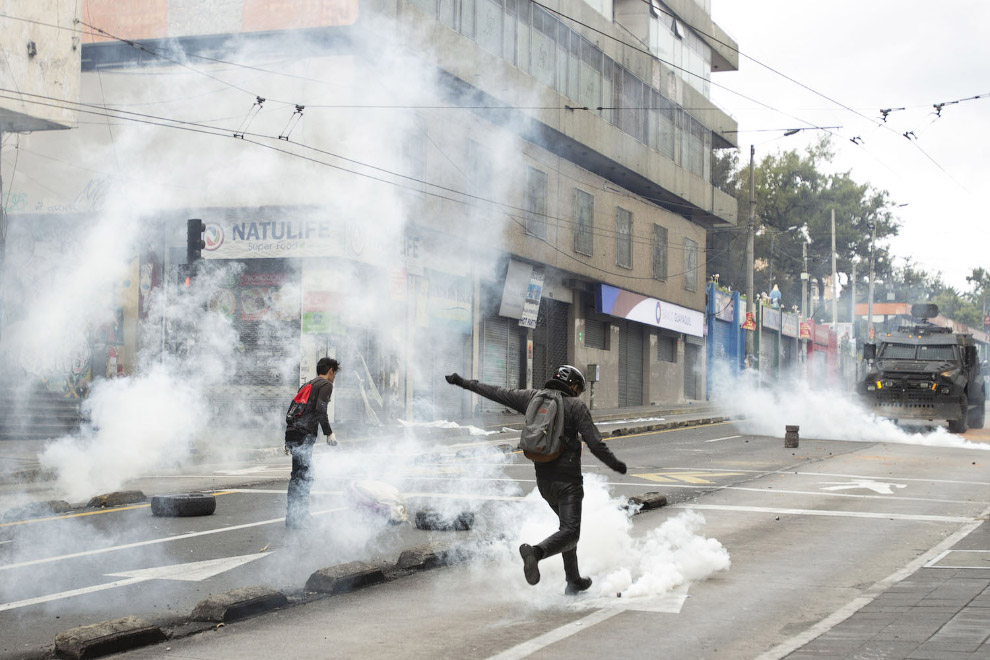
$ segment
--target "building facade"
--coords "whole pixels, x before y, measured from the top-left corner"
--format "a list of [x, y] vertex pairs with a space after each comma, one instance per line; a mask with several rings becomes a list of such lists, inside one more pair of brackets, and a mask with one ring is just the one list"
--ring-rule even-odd
[[[736, 123], [708, 99], [711, 73], [737, 68], [735, 45], [712, 21], [706, 3], [691, 0], [539, 3], [526, 0], [317, 0], [309, 3], [145, 1], [120, 6], [101, 0], [82, 1], [82, 117], [70, 136], [29, 135], [19, 139], [21, 166], [3, 179], [16, 201], [10, 217], [32, 241], [56, 227], [113, 227], [121, 233], [127, 267], [102, 287], [115, 293], [124, 336], [112, 352], [123, 373], [141, 369], [141, 349], [156, 342], [168, 345], [176, 331], [165, 322], [155, 334], [137, 330], [151, 298], [180, 295], [186, 276], [186, 218], [202, 218], [206, 225], [204, 258], [212, 268], [231, 267], [214, 285], [208, 306], [228, 317], [238, 337], [236, 383], [223, 394], [275, 409], [310, 371], [317, 355], [334, 354], [346, 364], [333, 399], [337, 422], [375, 423], [393, 419], [465, 418], [499, 409], [445, 385], [442, 376], [453, 371], [505, 386], [540, 386], [560, 362], [573, 363], [594, 377], [593, 408], [612, 408], [705, 399], [706, 230], [736, 223], [736, 201], [711, 185], [712, 151], [734, 146]], [[111, 359], [106, 346], [93, 350], [95, 363]]]

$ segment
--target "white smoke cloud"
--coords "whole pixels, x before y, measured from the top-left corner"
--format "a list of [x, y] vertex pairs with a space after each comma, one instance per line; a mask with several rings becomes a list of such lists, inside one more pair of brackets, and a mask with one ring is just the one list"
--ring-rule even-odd
[[741, 431], [748, 434], [783, 438], [786, 425], [799, 425], [800, 438], [850, 441], [898, 443], [928, 446], [990, 450], [990, 445], [971, 442], [960, 436], [950, 433], [943, 427], [923, 431], [915, 427], [903, 427], [869, 412], [853, 393], [801, 380], [796, 380], [771, 386], [759, 386], [756, 374], [745, 373], [733, 379], [722, 372], [714, 381], [712, 399], [741, 418], [734, 423]]

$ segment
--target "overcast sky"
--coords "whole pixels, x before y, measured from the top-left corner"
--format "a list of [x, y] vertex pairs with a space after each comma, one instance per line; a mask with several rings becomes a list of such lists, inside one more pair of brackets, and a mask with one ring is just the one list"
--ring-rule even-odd
[[[990, 268], [990, 230], [988, 224], [990, 193], [990, 3], [985, 0], [947, 0], [939, 3], [917, 0], [830, 0], [823, 2], [788, 0], [712, 0], [712, 19], [737, 41], [741, 53], [738, 72], [715, 74], [712, 81], [780, 111], [776, 112], [714, 85], [712, 99], [739, 121], [740, 162], [748, 162], [750, 144], [756, 146], [756, 159], [778, 150], [802, 149], [823, 131], [806, 131], [784, 138], [783, 129], [817, 126], [843, 126], [832, 130], [836, 172], [851, 169], [854, 179], [888, 191], [894, 203], [909, 205], [895, 210], [902, 221], [901, 234], [890, 243], [896, 257], [910, 257], [925, 270], [941, 272], [945, 282], [963, 292], [969, 288], [965, 278], [974, 267]], [[980, 95], [989, 97], [944, 106], [938, 118], [932, 105]], [[880, 128], [881, 110], [897, 108]], [[811, 92], [760, 65], [776, 70], [819, 94]], [[757, 129], [782, 129], [768, 132], [746, 132]], [[903, 136], [910, 130], [918, 139]], [[861, 137], [861, 146], [849, 141]]]

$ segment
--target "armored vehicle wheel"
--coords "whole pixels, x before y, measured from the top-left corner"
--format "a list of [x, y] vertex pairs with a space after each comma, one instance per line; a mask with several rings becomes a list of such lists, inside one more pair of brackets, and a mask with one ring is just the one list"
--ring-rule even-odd
[[186, 517], [212, 515], [216, 509], [216, 500], [215, 496], [196, 493], [187, 493], [185, 494], [163, 495], [151, 497], [151, 513], [157, 517]]
[[967, 420], [969, 428], [980, 429], [984, 428], [985, 418], [985, 403], [981, 401], [981, 404], [969, 411]]
[[966, 432], [967, 428], [967, 421], [966, 416], [962, 418], [957, 420], [948, 420], [948, 429], [950, 433], [961, 434]]

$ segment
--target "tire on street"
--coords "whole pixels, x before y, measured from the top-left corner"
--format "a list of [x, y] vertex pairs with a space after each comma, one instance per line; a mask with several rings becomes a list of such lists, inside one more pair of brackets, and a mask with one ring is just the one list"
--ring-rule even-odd
[[160, 517], [187, 517], [211, 515], [216, 511], [216, 500], [215, 496], [198, 493], [183, 493], [185, 494], [159, 495], [151, 496], [151, 511], [153, 516]]
[[469, 511], [465, 511], [461, 512], [456, 515], [444, 514], [438, 511], [431, 509], [424, 509], [417, 512], [415, 519], [415, 526], [419, 529], [423, 530], [444, 531], [467, 531], [471, 529], [474, 523], [474, 514]]

